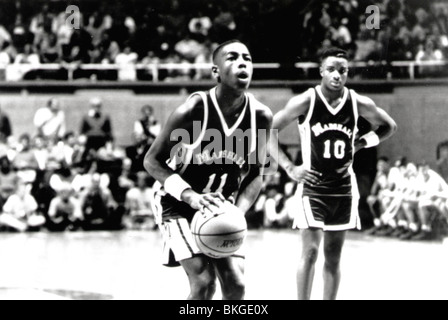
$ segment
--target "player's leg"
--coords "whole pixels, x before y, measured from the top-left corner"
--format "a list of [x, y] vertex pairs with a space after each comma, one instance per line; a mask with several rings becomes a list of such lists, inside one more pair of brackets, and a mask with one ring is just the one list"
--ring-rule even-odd
[[315, 270], [315, 266], [318, 256], [320, 244], [323, 236], [323, 231], [320, 229], [301, 229], [302, 247], [302, 252], [300, 260], [297, 275], [298, 300], [310, 300]]
[[190, 285], [190, 294], [187, 300], [211, 300], [216, 290], [216, 275], [214, 267], [211, 259], [205, 256], [197, 256], [192, 258], [181, 261], [180, 262], [186, 273], [188, 277]]
[[159, 226], [162, 235], [164, 239], [164, 265], [169, 266], [176, 266], [181, 265], [187, 274], [190, 285], [190, 291], [189, 300], [207, 300], [212, 298], [216, 289], [216, 275], [213, 263], [211, 259], [201, 253], [194, 240], [191, 231], [189, 223], [185, 218], [172, 218], [162, 222]]
[[344, 245], [346, 235], [346, 231], [339, 231], [337, 232], [326, 232], [324, 238], [324, 251], [325, 259], [323, 276], [324, 278], [324, 300], [335, 300], [338, 292], [341, 276], [340, 267], [340, 263], [343, 245]]
[[244, 268], [244, 258], [240, 257], [231, 257], [229, 258], [213, 260], [215, 265], [217, 274], [220, 281], [222, 292], [222, 296], [223, 300], [243, 300], [245, 296]]
[[415, 236], [418, 232], [420, 228], [420, 218], [417, 217], [417, 202], [413, 201], [405, 201], [403, 204], [403, 211], [407, 221], [407, 230], [402, 234], [399, 237], [404, 240], [407, 240]]
[[380, 230], [381, 230], [382, 226], [381, 219], [381, 209], [380, 211], [381, 205], [381, 201], [379, 197], [377, 196], [371, 195], [367, 197], [367, 202], [374, 224], [374, 225], [371, 229], [367, 230], [367, 234], [372, 235], [373, 235]]
[[427, 199], [422, 199], [418, 205], [418, 210], [422, 225], [420, 233], [416, 235], [411, 239], [416, 240], [421, 240], [430, 239], [432, 232], [432, 226], [434, 219], [436, 215], [434, 213], [439, 211], [433, 200]]

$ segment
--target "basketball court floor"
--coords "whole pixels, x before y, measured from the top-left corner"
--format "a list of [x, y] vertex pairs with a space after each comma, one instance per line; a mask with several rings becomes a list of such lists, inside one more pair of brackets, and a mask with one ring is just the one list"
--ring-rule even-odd
[[[188, 282], [181, 268], [168, 269], [160, 265], [161, 240], [158, 232], [140, 231], [123, 231], [119, 232], [79, 232], [55, 234], [48, 233], [0, 234], [0, 300], [44, 300], [75, 299], [130, 300], [183, 300], [188, 294]], [[399, 240], [367, 236], [361, 233], [353, 232], [348, 235], [342, 262], [342, 279], [339, 300], [423, 300], [430, 299], [443, 300], [448, 299], [448, 243], [436, 242], [404, 242]], [[292, 230], [266, 231], [250, 231], [247, 240], [246, 276], [248, 300], [294, 300], [296, 296], [295, 279], [296, 267], [300, 250], [300, 240], [297, 232]], [[320, 299], [322, 295], [322, 259], [319, 258], [312, 299]], [[221, 298], [218, 293], [215, 298]]]

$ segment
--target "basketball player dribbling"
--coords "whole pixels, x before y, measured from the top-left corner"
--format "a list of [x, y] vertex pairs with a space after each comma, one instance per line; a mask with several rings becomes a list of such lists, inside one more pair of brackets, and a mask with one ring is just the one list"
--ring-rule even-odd
[[[336, 300], [340, 279], [340, 264], [341, 254], [347, 230], [360, 228], [358, 213], [358, 193], [355, 176], [352, 167], [354, 154], [360, 149], [373, 147], [392, 136], [396, 129], [396, 122], [383, 110], [378, 108], [370, 98], [359, 95], [352, 90], [348, 90], [345, 86], [348, 76], [349, 64], [346, 52], [337, 48], [327, 50], [322, 56], [320, 70], [322, 78], [321, 85], [291, 99], [283, 109], [274, 116], [273, 129], [281, 130], [294, 121], [298, 122], [300, 134], [303, 166], [295, 166], [287, 156], [271, 142], [271, 149], [274, 156], [278, 151], [278, 164], [286, 170], [291, 179], [299, 182], [298, 195], [299, 207], [293, 227], [301, 230], [302, 246], [302, 253], [297, 274], [298, 298], [302, 300], [310, 299], [316, 263], [321, 242], [324, 241], [324, 300]], [[361, 137], [357, 133], [357, 117], [363, 117], [376, 129]], [[275, 141], [277, 133], [273, 133], [270, 141]]]
[[[185, 103], [173, 112], [163, 129], [146, 155], [144, 164], [147, 171], [163, 186], [158, 194], [162, 214], [159, 220], [159, 225], [164, 238], [165, 265], [170, 266], [181, 265], [187, 274], [190, 285], [189, 299], [196, 300], [212, 299], [216, 289], [216, 279], [220, 281], [223, 299], [234, 300], [243, 299], [245, 293], [244, 274], [244, 255], [240, 252], [229, 258], [213, 259], [202, 254], [195, 243], [189, 226], [196, 211], [210, 210], [226, 201], [235, 201], [235, 205], [245, 213], [255, 201], [262, 187], [262, 171], [266, 157], [266, 149], [273, 118], [270, 109], [259, 102], [250, 94], [246, 93], [252, 79], [253, 67], [251, 55], [247, 47], [239, 41], [233, 40], [220, 45], [214, 52], [212, 74], [219, 84], [208, 92], [197, 92], [191, 95]], [[266, 141], [257, 138], [258, 130], [265, 130], [267, 135]]]

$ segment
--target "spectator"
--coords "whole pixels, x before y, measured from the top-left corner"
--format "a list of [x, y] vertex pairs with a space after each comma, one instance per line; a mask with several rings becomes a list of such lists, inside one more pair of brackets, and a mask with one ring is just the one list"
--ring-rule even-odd
[[5, 203], [12, 194], [14, 194], [17, 189], [19, 178], [17, 174], [13, 169], [11, 163], [6, 156], [0, 157], [0, 208], [2, 208]]
[[137, 53], [133, 52], [129, 46], [126, 46], [122, 52], [117, 54], [115, 58], [115, 64], [119, 65], [118, 76], [118, 80], [136, 81], [136, 72], [135, 65], [137, 62], [138, 57]]
[[61, 48], [58, 43], [56, 34], [50, 33], [40, 44], [39, 53], [40, 51], [40, 56], [42, 63], [58, 63], [62, 57], [62, 53]]
[[200, 41], [204, 40], [208, 37], [209, 33], [209, 31], [212, 27], [212, 22], [210, 18], [202, 13], [200, 10], [190, 21], [188, 27], [189, 31], [194, 37], [196, 39]]
[[377, 166], [377, 173], [373, 184], [371, 190], [370, 194], [367, 199], [367, 203], [369, 207], [374, 223], [374, 227], [367, 232], [370, 234], [374, 234], [384, 228], [384, 226], [381, 220], [381, 215], [385, 212], [391, 201], [391, 197], [386, 193], [389, 189], [389, 183], [388, 179], [390, 168], [389, 161], [387, 157], [382, 157], [378, 159]]
[[355, 61], [367, 61], [368, 57], [374, 53], [376, 49], [377, 42], [374, 36], [374, 33], [365, 26], [365, 23], [361, 24], [361, 25], [357, 40], [356, 41], [357, 50], [355, 56]]
[[5, 143], [7, 140], [12, 134], [12, 129], [11, 124], [9, 118], [9, 117], [0, 107], [0, 142]]
[[132, 159], [132, 171], [135, 172], [146, 171], [143, 166], [143, 160], [147, 152], [151, 146], [161, 129], [161, 125], [155, 118], [153, 114], [153, 106], [146, 105], [141, 108], [142, 117], [138, 120], [134, 122], [134, 138], [135, 142], [133, 145], [126, 148], [126, 154], [129, 159]]
[[15, 231], [23, 232], [29, 230], [39, 230], [45, 223], [45, 218], [37, 212], [38, 205], [35, 199], [30, 193], [29, 185], [24, 182], [19, 182], [16, 192], [10, 196], [3, 207], [3, 212], [0, 216], [0, 225], [8, 227]]
[[77, 143], [76, 137], [74, 133], [75, 132], [69, 131], [64, 136], [62, 142], [63, 143], [59, 145], [60, 149], [60, 154], [62, 155], [63, 161], [63, 165], [66, 167], [71, 167], [74, 163], [76, 151]]
[[[214, 50], [215, 44], [212, 44], [211, 41], [206, 41], [202, 49], [195, 59], [194, 63], [197, 64], [207, 64], [212, 65], [213, 63], [212, 55]], [[210, 68], [206, 67], [208, 68], [198, 68], [196, 69], [195, 80], [210, 79], [211, 79], [211, 73]]]
[[0, 25], [0, 48], [2, 48], [3, 47], [5, 43], [11, 43], [12, 41], [11, 35], [10, 34], [7, 30], [3, 25]]
[[160, 60], [156, 55], [154, 51], [148, 51], [146, 55], [147, 56], [144, 56], [141, 62], [143, 64], [156, 64], [160, 63]]
[[109, 162], [113, 162], [119, 160], [121, 163], [121, 160], [125, 158], [125, 152], [119, 147], [115, 145], [113, 141], [107, 141], [105, 145], [99, 149], [98, 150], [97, 155], [97, 159], [100, 161]]
[[195, 58], [202, 52], [204, 47], [202, 44], [195, 40], [190, 37], [190, 35], [185, 36], [183, 39], [176, 43], [174, 48], [177, 54], [178, 54], [183, 58], [190, 62], [194, 62]]
[[82, 63], [90, 63], [91, 58], [90, 57], [90, 53], [93, 48], [92, 41], [92, 37], [86, 29], [81, 24], [80, 28], [74, 30], [71, 36], [67, 51], [68, 56], [64, 57], [66, 62]]
[[64, 135], [66, 130], [65, 115], [64, 111], [61, 111], [59, 99], [53, 98], [48, 101], [46, 106], [37, 110], [34, 117], [34, 125], [36, 126], [38, 135], [40, 135], [45, 138], [43, 139], [55, 141], [61, 139]]
[[0, 68], [4, 68], [12, 62], [12, 59], [10, 55], [9, 50], [10, 44], [7, 42], [6, 42], [2, 45], [4, 46], [0, 46]]
[[42, 171], [46, 170], [48, 161], [49, 159], [49, 150], [48, 150], [46, 142], [44, 138], [40, 136], [36, 136], [34, 139], [34, 145], [33, 149], [34, 155], [38, 164], [38, 167], [40, 171]]
[[19, 141], [18, 151], [12, 162], [13, 169], [17, 171], [18, 176], [26, 183], [33, 183], [36, 178], [36, 174], [39, 169], [39, 164], [35, 156], [34, 150], [32, 150], [31, 145], [31, 137], [27, 134], [21, 134]]
[[154, 108], [149, 105], [144, 105], [141, 109], [141, 118], [134, 123], [134, 137], [136, 142], [145, 141], [150, 147], [160, 132], [161, 128], [161, 124], [157, 121], [154, 115]]
[[436, 171], [443, 177], [446, 182], [448, 182], [448, 141], [444, 141], [439, 144], [437, 148], [437, 167]]
[[408, 164], [407, 181], [407, 186], [404, 192], [404, 196], [402, 202], [402, 210], [404, 214], [404, 218], [406, 222], [402, 222], [403, 233], [396, 235], [401, 238], [399, 239], [408, 240], [416, 236], [421, 226], [421, 222], [418, 215], [418, 211], [419, 199], [421, 192], [421, 186], [419, 178], [419, 173], [417, 167], [413, 164]]
[[213, 28], [212, 28], [214, 36], [213, 41], [219, 43], [235, 38], [236, 38], [237, 34], [237, 25], [233, 14], [229, 11], [224, 8], [214, 20], [213, 23]]
[[[75, 167], [73, 175], [74, 175], [72, 182], [72, 187], [76, 193], [84, 194], [91, 186], [94, 175], [98, 175], [98, 166], [96, 161], [95, 161], [84, 167]], [[108, 189], [110, 184], [110, 177], [106, 174], [99, 174], [100, 186], [103, 189]]]
[[338, 43], [340, 47], [347, 49], [349, 48], [349, 47], [352, 43], [352, 36], [347, 26], [348, 22], [349, 22], [347, 18], [343, 18], [339, 24], [332, 32], [332, 37], [333, 41]]
[[150, 185], [148, 173], [140, 172], [137, 175], [137, 185], [126, 193], [126, 199], [125, 203], [126, 215], [124, 221], [125, 226], [129, 229], [148, 230], [153, 230], [156, 226], [153, 213], [154, 199], [154, 193]]
[[27, 28], [23, 22], [23, 19], [21, 13], [17, 14], [15, 24], [12, 30], [12, 42], [13, 46], [17, 49], [17, 51], [21, 53], [24, 51], [25, 47], [27, 44], [31, 44], [33, 39], [31, 34], [27, 29]]
[[[57, 15], [53, 20], [52, 29], [52, 33], [56, 35], [57, 40], [57, 44], [60, 49], [61, 54], [61, 58], [68, 55], [67, 53], [69, 49], [70, 40], [73, 34], [73, 28], [67, 24], [68, 15], [64, 10]], [[80, 12], [78, 17], [81, 22], [83, 18], [81, 13]]]
[[35, 37], [39, 35], [43, 30], [44, 29], [50, 30], [51, 32], [51, 28], [53, 23], [54, 15], [50, 12], [48, 3], [44, 3], [42, 6], [41, 11], [34, 16], [31, 21], [29, 29], [35, 36]]
[[82, 121], [81, 126], [80, 134], [86, 136], [86, 146], [85, 157], [91, 151], [89, 150], [98, 151], [101, 147], [105, 146], [106, 142], [113, 140], [111, 121], [109, 116], [103, 112], [102, 108], [103, 102], [98, 98], [94, 98], [90, 100], [90, 109], [87, 115], [83, 117]]
[[133, 188], [135, 185], [135, 181], [137, 180], [136, 175], [131, 169], [132, 169], [132, 160], [128, 158], [125, 158], [122, 163], [122, 169], [121, 173], [118, 178], [118, 185], [120, 189], [120, 193], [126, 194], [129, 189]]
[[51, 231], [63, 231], [68, 230], [73, 231], [77, 229], [80, 225], [83, 218], [82, 214], [81, 205], [78, 199], [74, 195], [70, 185], [66, 185], [60, 188], [56, 197], [51, 201], [48, 212], [48, 217], [47, 228]]
[[[440, 62], [444, 60], [442, 51], [436, 48], [436, 45], [433, 39], [427, 39], [425, 47], [421, 46], [420, 47], [416, 57], [416, 61], [419, 62], [429, 61], [430, 62]], [[439, 65], [430, 65], [426, 66], [420, 66], [420, 74], [424, 76], [435, 76], [439, 75], [444, 68]]]
[[40, 63], [40, 58], [38, 54], [36, 54], [31, 44], [25, 44], [23, 53], [19, 53], [16, 57], [14, 61], [15, 64], [24, 64], [29, 65], [35, 67], [39, 65]]
[[84, 230], [103, 230], [111, 228], [111, 223], [114, 219], [114, 212], [117, 208], [117, 204], [113, 198], [111, 193], [108, 188], [101, 187], [101, 176], [96, 173], [92, 175], [91, 184], [86, 190], [81, 197], [81, 201], [83, 217], [82, 226]]
[[[120, 53], [120, 48], [117, 42], [113, 41], [110, 41], [110, 40], [106, 38], [103, 42], [102, 46], [103, 54], [103, 58], [101, 62], [103, 64], [111, 64], [115, 63], [116, 59], [116, 58]], [[104, 36], [107, 37], [109, 36]]]
[[92, 37], [92, 43], [93, 47], [99, 47], [101, 44], [103, 37], [104, 32], [107, 30], [104, 21], [104, 17], [102, 17], [98, 11], [97, 11], [93, 13], [89, 19], [88, 26], [87, 24], [86, 29]]
[[418, 204], [418, 211], [421, 222], [421, 228], [420, 232], [413, 235], [412, 240], [430, 240], [433, 236], [433, 223], [438, 216], [442, 217], [446, 215], [447, 211], [448, 185], [443, 178], [434, 171], [430, 169], [428, 165], [425, 164], [420, 167], [420, 178], [419, 182], [420, 192]]
[[382, 222], [386, 227], [375, 233], [378, 235], [390, 235], [399, 229], [398, 222], [399, 218], [402, 214], [401, 209], [403, 198], [403, 194], [406, 190], [407, 184], [406, 174], [407, 170], [407, 160], [403, 157], [395, 161], [394, 166], [390, 170], [388, 176], [388, 188], [383, 191], [383, 196], [391, 198], [390, 202], [381, 215]]
[[124, 67], [127, 66], [131, 66], [136, 64], [138, 59], [138, 55], [134, 52], [132, 52], [131, 48], [127, 45], [123, 50], [123, 51], [119, 53], [116, 57], [114, 63]]

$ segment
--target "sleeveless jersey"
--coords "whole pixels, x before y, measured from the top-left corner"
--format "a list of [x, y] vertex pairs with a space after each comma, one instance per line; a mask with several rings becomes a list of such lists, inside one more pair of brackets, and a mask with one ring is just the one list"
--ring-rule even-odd
[[322, 93], [320, 85], [315, 88], [310, 90], [312, 95], [310, 107], [306, 119], [301, 123], [299, 122], [299, 128], [301, 140], [303, 164], [306, 169], [316, 171], [322, 173], [321, 183], [315, 186], [303, 185], [302, 190], [304, 196], [314, 196], [318, 195], [335, 196], [353, 196], [352, 191], [357, 193], [356, 186], [356, 181], [352, 166], [354, 154], [354, 143], [357, 130], [358, 110], [354, 91], [344, 88], [344, 94], [340, 104], [335, 109], [330, 105]]
[[[193, 124], [192, 130], [184, 133], [187, 137], [198, 136], [195, 140], [188, 143], [181, 142], [176, 155], [169, 158], [168, 165], [188, 183], [192, 186], [193, 190], [201, 194], [208, 193], [222, 193], [226, 199], [239, 190], [242, 181], [249, 168], [249, 164], [256, 150], [256, 110], [255, 106], [258, 102], [251, 94], [246, 94], [244, 110], [233, 125], [229, 127], [218, 104], [216, 96], [216, 87], [208, 92], [195, 92], [190, 98], [197, 95], [202, 98], [204, 107], [203, 120]], [[175, 199], [168, 194], [164, 194], [162, 203], [171, 204], [183, 211], [190, 211], [185, 208], [191, 208], [187, 205]], [[173, 210], [165, 210], [164, 217], [168, 212], [170, 217], [191, 215], [191, 212], [173, 212]], [[195, 132], [200, 131], [199, 135]]]

